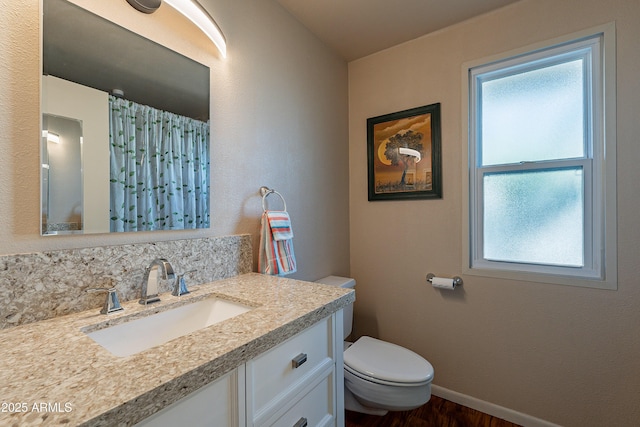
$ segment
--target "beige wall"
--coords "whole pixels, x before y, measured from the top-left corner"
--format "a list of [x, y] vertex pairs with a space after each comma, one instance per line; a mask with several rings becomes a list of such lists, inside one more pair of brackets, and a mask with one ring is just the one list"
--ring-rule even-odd
[[[137, 30], [211, 67], [212, 126], [211, 189], [211, 230], [139, 233], [44, 238], [39, 236], [39, 85], [40, 73], [39, 50], [39, 1], [0, 0], [3, 22], [0, 32], [0, 94], [0, 126], [3, 130], [0, 147], [0, 254], [5, 254], [245, 233], [252, 233], [255, 253], [258, 243], [259, 217], [262, 211], [259, 187], [266, 184], [285, 195], [295, 231], [294, 243], [299, 266], [296, 278], [313, 279], [330, 274], [348, 274], [348, 183], [347, 64], [318, 41], [275, 2], [244, 0], [201, 0], [202, 5], [216, 18], [228, 41], [228, 56], [223, 60], [195, 27], [173, 18], [167, 9], [152, 15], [142, 15], [121, 0], [73, 1], [99, 8], [123, 25], [134, 25]], [[157, 20], [164, 26], [161, 32], [153, 29]]]
[[[640, 418], [640, 285], [638, 213], [640, 209], [637, 187], [640, 177], [640, 122], [637, 115], [640, 110], [640, 3], [636, 0], [524, 0], [506, 8], [350, 63], [349, 68], [349, 103], [351, 274], [357, 279], [355, 330], [358, 335], [369, 334], [409, 347], [427, 358], [435, 368], [435, 384], [448, 390], [551, 422], [568, 426], [636, 426]], [[451, 277], [462, 272], [462, 184], [461, 83], [462, 63], [526, 46], [615, 20], [617, 29], [618, 265], [618, 291], [611, 291], [465, 276], [463, 287], [453, 292], [439, 292], [426, 285], [425, 275], [430, 272]], [[444, 199], [435, 201], [367, 202], [366, 118], [441, 101], [442, 105], [443, 171]]]

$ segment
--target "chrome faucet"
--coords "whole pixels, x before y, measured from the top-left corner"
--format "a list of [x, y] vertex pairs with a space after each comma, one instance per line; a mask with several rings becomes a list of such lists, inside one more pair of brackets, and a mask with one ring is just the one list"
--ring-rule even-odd
[[107, 296], [104, 304], [100, 312], [102, 314], [107, 314], [125, 310], [121, 306], [117, 296], [116, 288], [108, 288], [90, 288], [85, 291], [90, 292], [106, 292]]
[[[142, 283], [141, 299], [139, 301], [140, 304], [145, 305], [155, 302], [160, 301], [158, 294], [158, 282], [160, 278], [166, 280], [168, 279], [173, 280], [175, 276], [173, 268], [167, 260], [163, 258], [158, 258], [153, 260], [146, 270], [144, 276]], [[150, 273], [156, 269], [157, 273], [153, 277], [155, 281], [150, 287]]]

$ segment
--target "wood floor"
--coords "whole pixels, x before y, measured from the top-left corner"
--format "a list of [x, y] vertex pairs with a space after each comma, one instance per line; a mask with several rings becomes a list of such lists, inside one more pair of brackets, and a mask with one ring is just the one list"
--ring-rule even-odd
[[432, 395], [428, 403], [412, 411], [396, 412], [390, 412], [383, 417], [378, 416], [362, 414], [346, 410], [346, 427], [520, 427], [517, 425], [509, 422], [460, 405]]

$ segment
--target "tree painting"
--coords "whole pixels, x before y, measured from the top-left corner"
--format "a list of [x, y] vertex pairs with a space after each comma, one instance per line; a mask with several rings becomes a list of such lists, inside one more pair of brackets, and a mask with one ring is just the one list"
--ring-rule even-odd
[[440, 103], [372, 118], [367, 120], [367, 135], [369, 190], [369, 200], [378, 200], [400, 198], [441, 198], [440, 145]]
[[424, 114], [408, 118], [380, 123], [375, 126], [376, 150], [377, 155], [375, 161], [376, 193], [398, 192], [421, 190], [429, 190], [431, 183], [431, 114]]
[[402, 134], [398, 133], [392, 136], [385, 145], [384, 155], [391, 163], [391, 165], [402, 165], [403, 169], [400, 184], [402, 186], [407, 185], [406, 176], [408, 168], [415, 165], [420, 157], [415, 155], [402, 153], [400, 149], [405, 148], [421, 153], [423, 149], [422, 139], [424, 134], [409, 129], [406, 133]]

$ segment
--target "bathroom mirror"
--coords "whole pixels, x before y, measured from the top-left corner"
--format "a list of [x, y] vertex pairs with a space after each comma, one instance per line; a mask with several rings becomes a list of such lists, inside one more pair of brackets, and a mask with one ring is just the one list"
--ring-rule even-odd
[[[208, 67], [92, 13], [66, 0], [43, 0], [42, 57], [42, 131], [41, 145], [42, 235], [102, 233], [118, 231], [150, 231], [209, 227], [209, 83], [210, 71]], [[56, 143], [46, 139], [48, 134], [54, 134], [62, 122], [63, 128], [74, 127], [79, 141], [71, 156], [61, 148], [74, 138], [64, 136]], [[68, 156], [65, 160], [55, 159], [66, 173], [57, 175], [52, 160], [53, 154]], [[135, 145], [127, 145], [129, 140], [135, 140]]]

